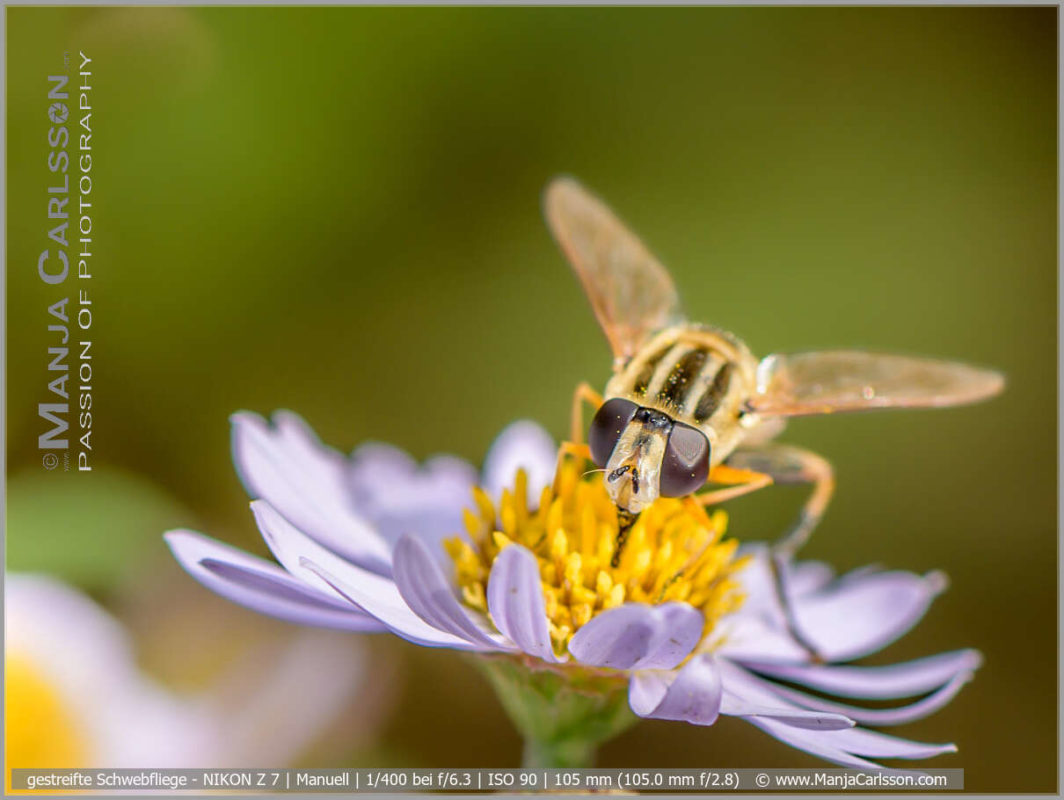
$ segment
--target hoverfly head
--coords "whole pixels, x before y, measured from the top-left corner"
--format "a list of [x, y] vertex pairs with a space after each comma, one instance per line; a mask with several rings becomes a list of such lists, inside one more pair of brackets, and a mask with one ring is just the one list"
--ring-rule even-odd
[[611, 498], [619, 508], [634, 514], [651, 504], [659, 496], [682, 497], [698, 490], [708, 479], [711, 449], [708, 439], [701, 431], [655, 410], [639, 406], [630, 400], [618, 397], [607, 401], [600, 407], [591, 424], [588, 440], [593, 462], [605, 471], [604, 481]]
[[605, 471], [604, 480], [607, 491], [618, 508], [636, 515], [660, 495], [659, 478], [670, 432], [674, 423], [667, 415], [638, 405], [624, 398], [611, 398], [600, 408], [592, 422], [589, 434], [589, 444], [593, 461]]

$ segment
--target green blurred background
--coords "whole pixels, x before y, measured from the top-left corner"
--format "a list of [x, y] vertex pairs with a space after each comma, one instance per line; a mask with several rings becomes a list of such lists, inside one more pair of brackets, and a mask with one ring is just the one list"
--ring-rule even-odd
[[[756, 352], [842, 346], [922, 353], [995, 366], [1008, 374], [1008, 393], [989, 404], [953, 410], [798, 420], [785, 436], [829, 456], [838, 470], [838, 494], [807, 554], [847, 569], [871, 562], [914, 570], [945, 569], [953, 584], [917, 630], [877, 660], [897, 660], [969, 645], [984, 651], [987, 664], [947, 710], [895, 733], [961, 747], [933, 766], [965, 768], [970, 791], [1052, 791], [1056, 785], [1056, 143], [1056, 8], [352, 9], [8, 9], [7, 351], [8, 567], [60, 573], [127, 614], [146, 583], [204, 593], [173, 566], [158, 534], [182, 523], [264, 553], [228, 457], [228, 414], [237, 409], [294, 408], [340, 449], [371, 438], [395, 442], [420, 457], [445, 450], [478, 461], [498, 430], [515, 417], [533, 417], [561, 436], [573, 385], [607, 378], [610, 356], [584, 299], [541, 221], [538, 197], [549, 176], [572, 172], [610, 201], [673, 271], [690, 316], [735, 330]], [[45, 473], [35, 444], [47, 378], [45, 308], [56, 294], [35, 276], [46, 227], [46, 76], [60, 69], [63, 50], [93, 57], [95, 105], [95, 466], [92, 475]], [[363, 763], [428, 766], [515, 766], [521, 748], [483, 678], [460, 657], [378, 637], [373, 645], [399, 662], [400, 704]], [[645, 722], [603, 749], [603, 766], [813, 766], [819, 763], [732, 719], [708, 729]], [[801, 504], [802, 490], [780, 488], [731, 503], [732, 533], [743, 539], [772, 538]], [[162, 675], [186, 644], [175, 639], [144, 655]]]

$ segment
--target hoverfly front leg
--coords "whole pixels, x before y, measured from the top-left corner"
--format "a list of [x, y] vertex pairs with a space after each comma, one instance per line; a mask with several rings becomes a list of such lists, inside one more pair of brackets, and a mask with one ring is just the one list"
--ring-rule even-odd
[[570, 422], [570, 442], [577, 444], [583, 444], [584, 431], [583, 414], [583, 404], [589, 404], [596, 412], [603, 404], [603, 397], [588, 382], [582, 382], [576, 387], [572, 400]]
[[756, 447], [740, 448], [728, 459], [732, 464], [742, 468], [751, 468], [769, 474], [777, 484], [813, 484], [813, 490], [797, 519], [771, 548], [770, 561], [776, 592], [788, 630], [793, 639], [807, 651], [814, 662], [822, 663], [823, 659], [815, 647], [801, 632], [787, 590], [785, 577], [789, 564], [801, 547], [807, 542], [823, 515], [834, 491], [834, 479], [832, 467], [824, 458], [807, 450], [785, 445], [768, 444]]
[[590, 460], [590, 449], [584, 441], [583, 410], [583, 404], [587, 403], [597, 409], [603, 404], [603, 397], [589, 384], [583, 381], [577, 387], [573, 395], [570, 420], [570, 439], [561, 443], [556, 461], [555, 480], [554, 490], [557, 490], [557, 480], [562, 462], [566, 456], [573, 456], [586, 460]]
[[709, 473], [708, 482], [718, 484], [727, 485], [731, 488], [715, 490], [701, 494], [694, 495], [695, 499], [703, 506], [715, 505], [760, 489], [774, 483], [771, 475], [751, 469], [743, 469], [721, 464], [715, 467]]

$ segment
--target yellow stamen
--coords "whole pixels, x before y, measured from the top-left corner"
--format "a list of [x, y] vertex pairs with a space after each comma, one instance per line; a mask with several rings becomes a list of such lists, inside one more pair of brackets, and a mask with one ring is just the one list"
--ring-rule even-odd
[[568, 458], [562, 465], [554, 487], [544, 489], [537, 512], [527, 509], [527, 477], [523, 470], [517, 473], [514, 491], [503, 491], [498, 508], [482, 490], [474, 489], [475, 510], [465, 512], [464, 523], [472, 543], [458, 538], [446, 542], [466, 604], [485, 611], [485, 585], [495, 558], [504, 547], [517, 542], [530, 550], [538, 560], [553, 644], [559, 652], [564, 651], [574, 632], [600, 612], [627, 602], [654, 604], [683, 600], [699, 609], [705, 617], [704, 637], [709, 634], [722, 616], [736, 610], [743, 600], [735, 575], [747, 559], [735, 559], [736, 540], [722, 541], [728, 518], [721, 509], [709, 514], [696, 502], [661, 497], [641, 513], [631, 529], [616, 567], [611, 565], [619, 531], [617, 510], [609, 498], [599, 473], [587, 474], [584, 462]]

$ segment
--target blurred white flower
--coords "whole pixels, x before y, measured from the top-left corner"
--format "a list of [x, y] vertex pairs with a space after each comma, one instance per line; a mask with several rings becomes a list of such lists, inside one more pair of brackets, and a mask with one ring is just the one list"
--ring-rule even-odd
[[5, 581], [6, 648], [5, 653], [5, 760], [8, 768], [117, 767], [219, 767], [282, 766], [293, 762], [350, 708], [368, 670], [365, 646], [318, 631], [304, 631], [269, 650], [270, 661], [238, 682], [231, 675], [196, 693], [172, 692], [140, 669], [129, 633], [111, 616], [82, 593], [45, 575], [7, 574]]

